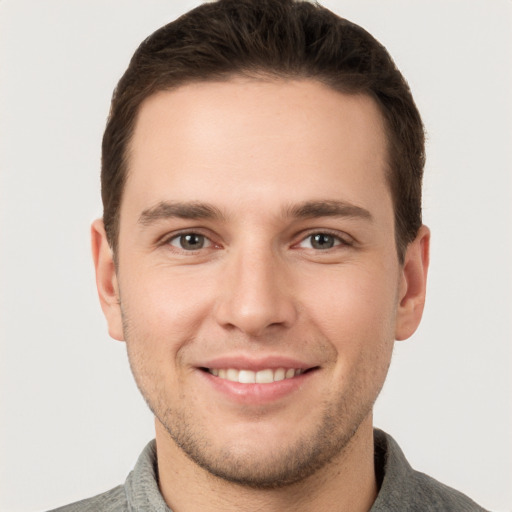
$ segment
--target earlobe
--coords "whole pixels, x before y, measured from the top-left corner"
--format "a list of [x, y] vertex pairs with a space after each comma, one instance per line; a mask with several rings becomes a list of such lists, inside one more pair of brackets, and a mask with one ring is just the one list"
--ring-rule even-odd
[[120, 341], [124, 341], [119, 293], [116, 271], [112, 251], [108, 243], [102, 219], [96, 219], [91, 226], [91, 238], [92, 252], [95, 268], [97, 289], [102, 310], [107, 321], [109, 333], [112, 338]]
[[420, 322], [423, 312], [425, 300], [427, 275], [429, 262], [430, 231], [426, 226], [422, 226], [419, 230], [416, 239], [409, 244], [405, 256], [401, 277], [395, 334], [396, 340], [403, 340], [409, 338], [416, 330]]

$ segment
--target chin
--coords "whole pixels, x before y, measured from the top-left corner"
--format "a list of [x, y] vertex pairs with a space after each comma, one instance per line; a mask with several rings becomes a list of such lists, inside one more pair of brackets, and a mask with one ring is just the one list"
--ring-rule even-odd
[[346, 424], [340, 419], [347, 416], [336, 414], [324, 414], [322, 418], [313, 425], [288, 422], [286, 432], [282, 435], [257, 425], [252, 430], [251, 435], [230, 433], [227, 428], [223, 433], [225, 438], [219, 441], [218, 432], [207, 433], [204, 429], [194, 428], [174, 411], [172, 415], [162, 417], [160, 421], [175, 445], [192, 461], [210, 474], [225, 481], [246, 487], [257, 489], [273, 489], [285, 487], [303, 481], [330, 464], [333, 460], [342, 458], [364, 420], [370, 416], [371, 410], [371, 408], [361, 408], [357, 417], [350, 424]]

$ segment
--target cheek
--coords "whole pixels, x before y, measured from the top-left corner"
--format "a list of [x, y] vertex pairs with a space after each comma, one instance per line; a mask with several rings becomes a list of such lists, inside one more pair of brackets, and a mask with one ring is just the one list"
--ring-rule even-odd
[[307, 303], [303, 308], [310, 313], [311, 319], [329, 340], [344, 351], [361, 350], [380, 344], [389, 340], [394, 342], [394, 329], [396, 313], [396, 303], [397, 291], [393, 273], [382, 274], [382, 269], [372, 272], [365, 268], [354, 267], [338, 269], [320, 279], [316, 276], [315, 286], [305, 295]]
[[152, 343], [151, 349], [155, 350], [158, 346], [163, 350], [178, 350], [180, 345], [193, 338], [202, 318], [211, 307], [211, 295], [204, 286], [204, 279], [195, 278], [193, 274], [184, 276], [172, 271], [159, 268], [144, 272], [140, 271], [130, 275], [135, 276], [120, 283], [122, 306], [125, 318], [132, 332], [131, 341], [138, 343]]

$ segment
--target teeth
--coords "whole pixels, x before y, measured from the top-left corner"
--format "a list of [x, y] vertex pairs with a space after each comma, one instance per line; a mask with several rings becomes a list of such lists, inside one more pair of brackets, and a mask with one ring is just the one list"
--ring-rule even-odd
[[247, 370], [240, 370], [239, 372], [236, 370], [228, 370], [227, 375], [233, 378], [229, 379], [230, 380], [237, 381], [241, 383], [246, 383], [248, 384], [256, 382], [256, 376], [255, 372]]
[[255, 375], [255, 379], [256, 383], [270, 383], [274, 382], [274, 372], [270, 369], [266, 369], [268, 370], [264, 370], [258, 371]]
[[226, 379], [231, 381], [235, 381], [239, 379], [239, 373], [237, 370], [233, 369], [227, 369], [226, 372]]
[[285, 378], [285, 372], [284, 368], [281, 368], [274, 371], [274, 381], [278, 381], [286, 379]]
[[256, 372], [249, 370], [239, 370], [230, 368], [228, 369], [208, 369], [209, 373], [220, 378], [235, 382], [244, 383], [244, 384], [259, 383], [263, 384], [275, 382], [295, 377], [305, 372], [303, 371], [305, 370], [289, 368], [291, 369], [279, 368], [274, 370], [272, 369], [266, 369]]

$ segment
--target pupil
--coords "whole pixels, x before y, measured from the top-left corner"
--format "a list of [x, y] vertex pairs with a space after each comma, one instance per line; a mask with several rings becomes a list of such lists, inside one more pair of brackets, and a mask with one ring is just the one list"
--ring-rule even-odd
[[180, 236], [180, 241], [182, 248], [187, 249], [198, 249], [203, 247], [204, 243], [204, 238], [202, 235], [194, 234], [188, 234]]
[[317, 249], [328, 249], [333, 247], [334, 243], [334, 239], [331, 235], [319, 233], [312, 236], [312, 246]]

